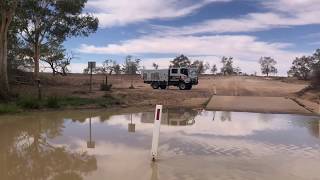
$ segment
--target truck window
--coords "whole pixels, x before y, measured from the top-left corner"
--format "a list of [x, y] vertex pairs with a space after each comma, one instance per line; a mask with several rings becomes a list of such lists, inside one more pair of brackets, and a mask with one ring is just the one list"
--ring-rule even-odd
[[178, 73], [178, 69], [172, 69], [171, 72], [173, 74], [177, 74]]
[[182, 69], [181, 68], [180, 73], [185, 75], [188, 76], [188, 69]]

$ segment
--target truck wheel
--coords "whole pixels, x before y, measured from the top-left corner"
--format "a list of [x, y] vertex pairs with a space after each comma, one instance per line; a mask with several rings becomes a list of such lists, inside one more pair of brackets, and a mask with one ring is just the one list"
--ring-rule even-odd
[[159, 84], [156, 82], [155, 82], [151, 84], [151, 87], [154, 89], [158, 89], [159, 88]]
[[180, 82], [179, 85], [179, 89], [182, 90], [186, 90], [187, 88], [186, 84], [184, 82]]
[[160, 88], [162, 89], [166, 89], [166, 85], [161, 85]]
[[189, 90], [193, 89], [192, 88], [192, 85], [187, 85], [186, 89]]

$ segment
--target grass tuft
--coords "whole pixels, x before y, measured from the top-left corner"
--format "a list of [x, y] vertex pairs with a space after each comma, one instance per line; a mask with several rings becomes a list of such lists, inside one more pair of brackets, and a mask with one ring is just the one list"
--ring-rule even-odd
[[30, 97], [24, 97], [22, 98], [17, 101], [17, 105], [25, 109], [39, 109], [41, 107], [40, 102], [38, 99]]
[[0, 104], [0, 114], [16, 113], [19, 112], [19, 108], [14, 104]]
[[60, 102], [59, 98], [58, 98], [54, 96], [50, 97], [49, 96], [46, 100], [46, 107], [51, 108], [60, 108], [60, 105], [59, 100]]

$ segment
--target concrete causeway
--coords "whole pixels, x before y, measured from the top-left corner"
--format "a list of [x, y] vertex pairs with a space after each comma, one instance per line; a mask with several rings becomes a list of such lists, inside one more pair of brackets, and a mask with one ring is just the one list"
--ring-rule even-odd
[[213, 95], [206, 107], [207, 110], [220, 111], [231, 111], [246, 112], [269, 113], [278, 113], [299, 114], [312, 114], [312, 113], [292, 100], [284, 97], [270, 97], [248, 96], [219, 96]]

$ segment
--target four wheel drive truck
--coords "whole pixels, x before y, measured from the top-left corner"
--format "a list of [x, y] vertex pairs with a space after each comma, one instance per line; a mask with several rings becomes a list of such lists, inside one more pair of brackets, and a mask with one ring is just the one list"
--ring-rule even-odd
[[198, 78], [197, 69], [195, 68], [168, 68], [170, 69], [152, 70], [143, 70], [142, 73], [142, 77], [144, 81], [144, 83], [150, 84], [153, 89], [165, 89], [169, 86], [175, 86], [179, 87], [180, 90], [189, 90], [191, 89], [193, 85], [197, 85], [198, 83]]

